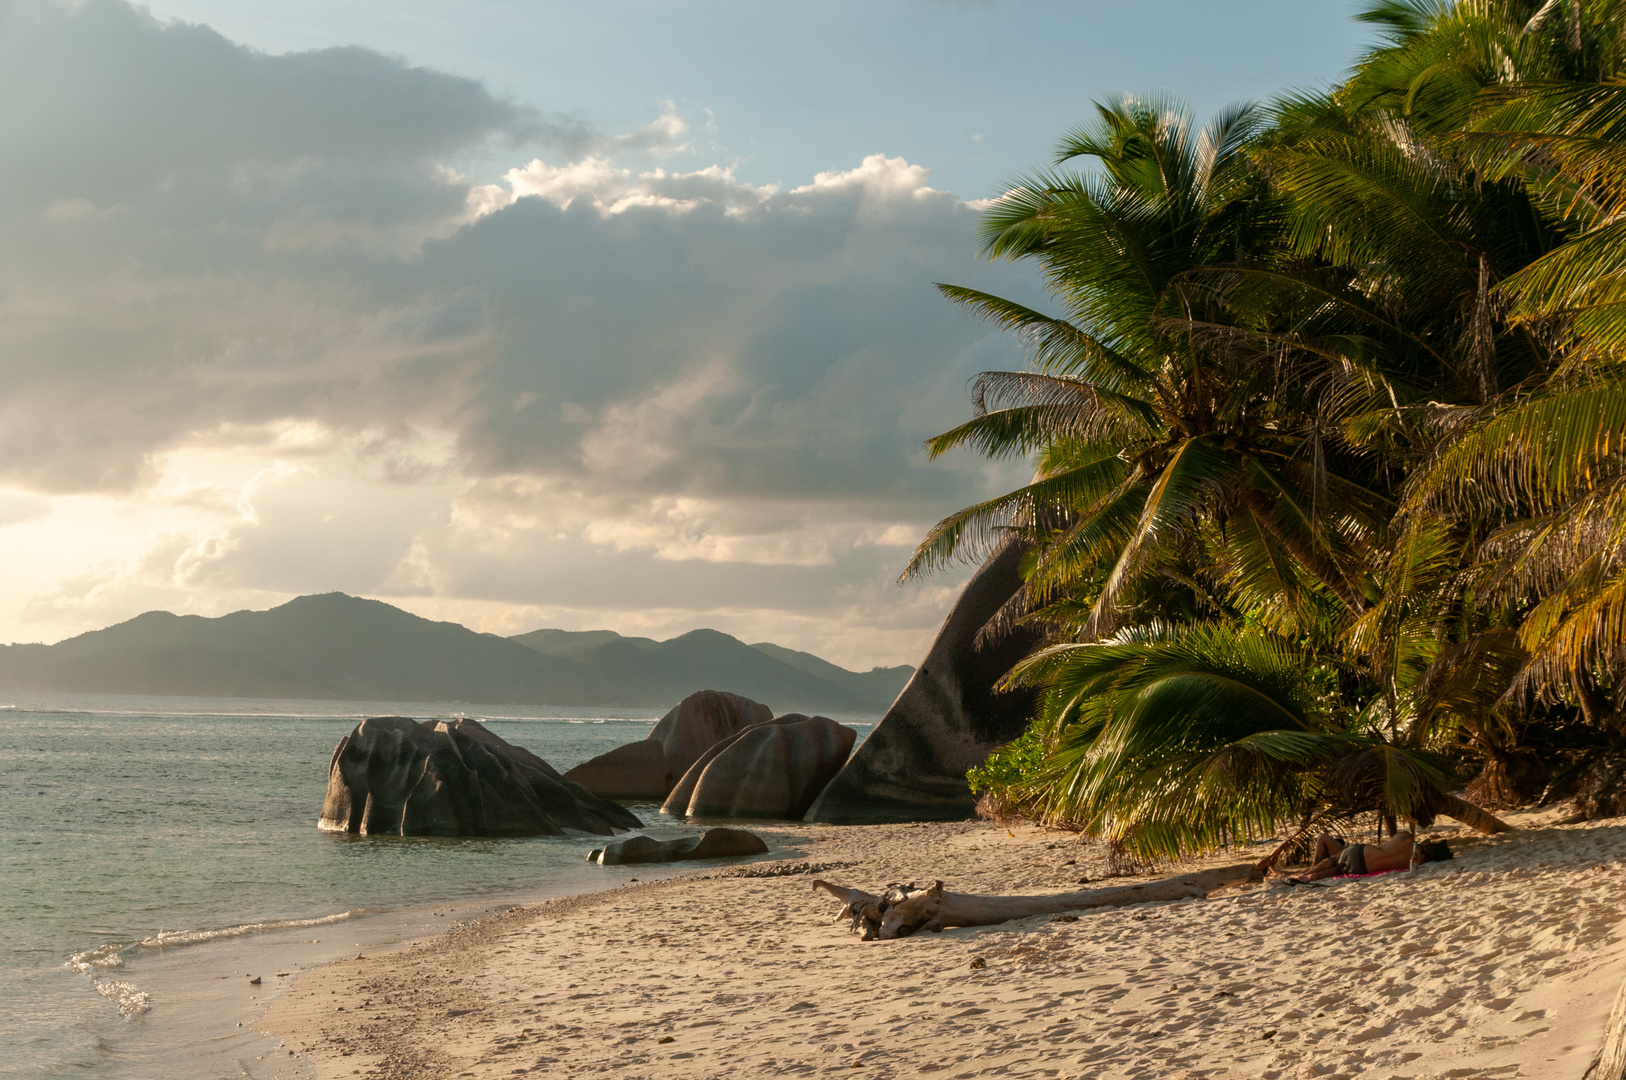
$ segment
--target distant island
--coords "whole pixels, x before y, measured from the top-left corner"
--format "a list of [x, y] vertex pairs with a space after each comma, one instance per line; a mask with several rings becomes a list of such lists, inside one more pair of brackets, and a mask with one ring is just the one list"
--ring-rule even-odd
[[695, 690], [710, 688], [737, 692], [768, 704], [778, 711], [881, 712], [888, 706], [914, 671], [909, 665], [852, 672], [811, 654], [768, 643], [747, 644], [718, 630], [700, 629], [663, 641], [599, 631], [538, 630], [511, 638], [476, 632], [456, 623], [431, 621], [379, 601], [330, 593], [304, 596], [267, 611], [241, 611], [215, 618], [156, 611], [51, 645], [27, 644], [0, 646], [0, 690], [66, 691], [142, 694], [458, 702], [509, 705], [668, 707]]

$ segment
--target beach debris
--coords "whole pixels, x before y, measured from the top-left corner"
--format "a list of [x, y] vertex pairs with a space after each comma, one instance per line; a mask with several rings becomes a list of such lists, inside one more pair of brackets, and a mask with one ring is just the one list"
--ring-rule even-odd
[[1054, 923], [1071, 923], [1079, 921], [1079, 916], [1070, 914], [1059, 914], [1052, 916], [1050, 922]]
[[889, 940], [911, 936], [921, 930], [936, 932], [948, 927], [993, 925], [1032, 916], [1156, 902], [1206, 898], [1209, 890], [1260, 879], [1262, 873], [1250, 862], [1189, 873], [1145, 884], [1033, 896], [996, 896], [946, 892], [940, 880], [927, 887], [892, 883], [879, 895], [815, 879], [813, 889], [827, 892], [844, 903], [836, 918], [850, 917], [852, 931], [861, 932], [862, 940]]
[[589, 860], [604, 866], [628, 864], [739, 857], [765, 853], [770, 849], [762, 839], [749, 831], [729, 828], [712, 828], [698, 835], [663, 841], [648, 836], [638, 835], [609, 843], [588, 855]]
[[1583, 1076], [1583, 1080], [1623, 1080], [1626, 1076], [1626, 982], [1623, 982], [1617, 994], [1605, 1029], [1603, 1045]]
[[657, 1040], [657, 1044], [669, 1044], [675, 1042], [675, 1037], [670, 1035], [666, 1035]]
[[760, 878], [819, 874], [848, 868], [856, 864], [849, 862], [819, 862], [803, 861], [789, 862], [778, 862], [758, 863], [719, 871], [713, 876], [722, 877]]
[[254, 976], [249, 979], [249, 985], [261, 985], [262, 981], [262, 978], [258, 976]]
[[987, 962], [985, 958], [981, 957], [974, 957], [968, 965], [971, 970], [981, 970], [987, 968]]

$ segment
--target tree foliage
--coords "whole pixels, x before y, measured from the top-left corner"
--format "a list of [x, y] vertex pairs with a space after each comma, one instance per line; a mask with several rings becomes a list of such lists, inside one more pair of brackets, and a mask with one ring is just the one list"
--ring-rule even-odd
[[1101, 834], [1144, 855], [1176, 855], [1367, 812], [1425, 822], [1441, 811], [1485, 821], [1454, 796], [1453, 762], [1479, 767], [1485, 797], [1511, 801], [1542, 732], [1583, 725], [1603, 736], [1616, 732], [1626, 620], [1626, 0], [1377, 0], [1360, 12], [1379, 40], [1333, 90], [1229, 107], [1203, 126], [1173, 99], [1123, 97], [1063, 137], [1051, 165], [1019, 180], [983, 214], [985, 255], [1036, 263], [1053, 299], [1043, 312], [974, 290], [942, 285], [948, 299], [1022, 337], [1030, 367], [976, 378], [973, 418], [927, 443], [932, 456], [964, 449], [1033, 463], [1031, 484], [952, 514], [926, 535], [904, 576], [983, 556], [1010, 537], [1027, 546], [1026, 586], [989, 629], [1025, 620], [1045, 627], [1049, 642], [1006, 678], [1041, 689], [1042, 710], [1020, 747], [975, 775], [979, 784], [1047, 819]]

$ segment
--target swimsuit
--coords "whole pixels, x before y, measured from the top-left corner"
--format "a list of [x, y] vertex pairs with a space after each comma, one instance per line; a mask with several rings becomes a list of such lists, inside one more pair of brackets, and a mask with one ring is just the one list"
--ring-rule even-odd
[[1364, 853], [1365, 845], [1357, 844], [1346, 844], [1335, 857], [1335, 864], [1347, 874], [1363, 874], [1367, 873], [1366, 861]]

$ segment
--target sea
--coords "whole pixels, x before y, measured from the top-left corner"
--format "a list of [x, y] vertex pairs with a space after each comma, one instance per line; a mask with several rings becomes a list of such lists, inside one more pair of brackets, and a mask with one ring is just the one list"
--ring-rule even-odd
[[[563, 771], [614, 746], [646, 737], [659, 717], [655, 710], [560, 709], [432, 703], [276, 700], [39, 693], [0, 695], [0, 1078], [83, 1078], [87, 1080], [212, 1080], [229, 1077], [307, 1079], [309, 1066], [252, 1024], [300, 972], [322, 963], [419, 940], [507, 906], [685, 872], [669, 867], [600, 867], [585, 860], [593, 838], [363, 838], [321, 832], [316, 825], [334, 745], [364, 716], [401, 715], [422, 718], [472, 717]], [[694, 830], [650, 805], [632, 806], [652, 836], [681, 835]], [[834, 716], [867, 736], [877, 716]]]

